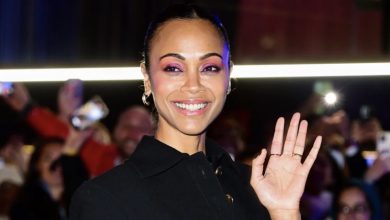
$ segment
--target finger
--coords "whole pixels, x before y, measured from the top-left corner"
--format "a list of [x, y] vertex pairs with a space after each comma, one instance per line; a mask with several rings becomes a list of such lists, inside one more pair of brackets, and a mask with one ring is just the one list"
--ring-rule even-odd
[[276, 154], [280, 155], [282, 151], [283, 140], [284, 128], [284, 119], [283, 117], [279, 117], [277, 121], [275, 126], [275, 130], [270, 150], [271, 154]]
[[306, 120], [303, 120], [300, 124], [299, 126], [297, 138], [294, 149], [294, 155], [303, 155], [304, 150], [305, 142], [307, 131], [308, 124]]
[[313, 145], [310, 151], [303, 164], [303, 167], [307, 174], [309, 171], [314, 163], [316, 159], [321, 145], [322, 139], [322, 137], [321, 136], [317, 136]]
[[258, 180], [259, 178], [263, 178], [263, 172], [265, 160], [267, 152], [265, 149], [262, 149], [261, 154], [256, 157], [252, 162], [252, 173], [251, 175], [252, 179]]
[[300, 114], [299, 113], [295, 113], [292, 117], [287, 134], [283, 150], [283, 154], [292, 155], [296, 141], [297, 134], [299, 123], [300, 118]]

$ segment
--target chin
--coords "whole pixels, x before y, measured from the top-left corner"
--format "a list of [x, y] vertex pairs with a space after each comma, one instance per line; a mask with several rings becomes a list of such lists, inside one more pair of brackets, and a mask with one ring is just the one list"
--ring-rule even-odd
[[186, 126], [181, 129], [180, 129], [182, 133], [183, 133], [190, 136], [194, 136], [203, 135], [201, 134], [205, 133], [207, 126], [199, 125], [194, 126], [188, 125]]

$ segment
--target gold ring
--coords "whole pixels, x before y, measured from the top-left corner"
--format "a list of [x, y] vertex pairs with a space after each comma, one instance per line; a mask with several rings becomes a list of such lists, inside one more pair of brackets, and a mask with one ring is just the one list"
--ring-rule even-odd
[[302, 157], [304, 155], [297, 153], [293, 153], [293, 156], [297, 156]]

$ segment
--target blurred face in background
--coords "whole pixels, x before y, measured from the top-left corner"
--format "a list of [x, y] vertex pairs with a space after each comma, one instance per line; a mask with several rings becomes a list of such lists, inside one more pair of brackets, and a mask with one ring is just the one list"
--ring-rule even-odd
[[12, 135], [4, 146], [1, 146], [0, 152], [0, 156], [6, 163], [10, 163], [14, 164], [18, 162], [17, 160], [21, 159], [23, 159], [19, 157], [22, 157], [23, 138], [19, 135]]
[[58, 143], [48, 143], [42, 146], [43, 148], [39, 159], [37, 163], [37, 168], [40, 175], [41, 180], [49, 186], [55, 187], [56, 186], [62, 186], [63, 184], [62, 168], [59, 164], [55, 163], [60, 157], [62, 153], [62, 148], [63, 148], [62, 144]]
[[339, 210], [338, 213], [338, 220], [370, 220], [371, 218], [371, 213], [369, 204], [362, 190], [361, 190], [357, 187], [346, 188], [341, 194], [338, 203]]
[[352, 125], [352, 136], [357, 142], [357, 143], [365, 145], [370, 144], [375, 146], [375, 143], [378, 136], [382, 130], [381, 124], [377, 118], [372, 118], [366, 121], [355, 121]]
[[145, 90], [151, 92], [153, 96], [155, 105], [159, 115], [156, 133], [157, 138], [164, 136], [165, 138], [173, 137], [196, 136], [202, 134], [210, 123], [215, 119], [222, 109], [226, 98], [229, 80], [229, 52], [225, 43], [221, 35], [218, 31], [209, 21], [201, 19], [174, 19], [166, 22], [159, 28], [154, 37], [150, 51], [150, 64], [149, 73], [144, 67], [143, 70], [145, 81]]
[[153, 129], [152, 116], [147, 110], [142, 107], [131, 107], [121, 114], [117, 123], [114, 129], [113, 139], [118, 148], [121, 155], [123, 159], [128, 158], [135, 150], [137, 145], [140, 141], [144, 135], [153, 135]]

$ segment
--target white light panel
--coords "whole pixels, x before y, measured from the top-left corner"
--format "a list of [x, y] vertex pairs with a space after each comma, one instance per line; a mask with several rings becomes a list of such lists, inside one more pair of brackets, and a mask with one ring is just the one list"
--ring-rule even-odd
[[[231, 77], [236, 78], [277, 78], [300, 77], [337, 77], [360, 76], [390, 76], [390, 62], [383, 62], [379, 63], [349, 63], [315, 64], [286, 64], [264, 65], [234, 65]], [[142, 80], [142, 75], [139, 67], [107, 67], [103, 68], [45, 68], [23, 69], [0, 69], [0, 81], [23, 82], [47, 82], [64, 81], [70, 79], [79, 79], [85, 81], [111, 81], [134, 80]]]

